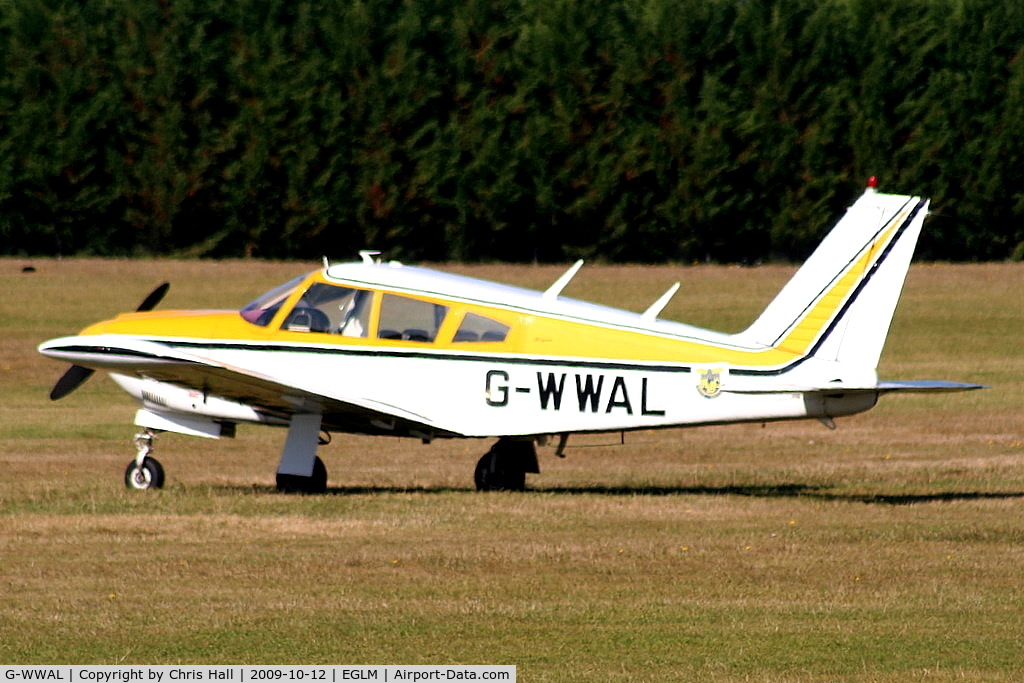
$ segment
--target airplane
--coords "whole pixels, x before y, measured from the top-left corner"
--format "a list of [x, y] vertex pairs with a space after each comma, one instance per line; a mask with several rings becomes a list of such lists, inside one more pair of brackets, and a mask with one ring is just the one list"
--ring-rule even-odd
[[264, 424], [288, 429], [275, 478], [279, 491], [325, 492], [328, 472], [317, 451], [334, 432], [433, 439], [486, 438], [497, 439], [476, 465], [473, 479], [478, 490], [524, 490], [527, 473], [540, 473], [536, 446], [558, 437], [557, 455], [564, 456], [569, 435], [750, 422], [817, 419], [834, 428], [834, 418], [870, 410], [884, 393], [969, 391], [981, 385], [942, 381], [879, 381], [876, 369], [930, 201], [919, 197], [880, 193], [872, 182], [757, 319], [742, 333], [725, 334], [658, 318], [680, 284], [638, 313], [567, 298], [560, 294], [583, 264], [579, 260], [543, 292], [381, 260], [376, 252], [362, 252], [358, 262], [331, 264], [274, 288], [237, 311], [154, 311], [169, 285], [161, 285], [134, 311], [88, 327], [77, 335], [45, 341], [37, 349], [46, 356], [73, 364], [51, 391], [51, 400], [66, 396], [97, 370], [103, 370], [138, 403], [136, 453], [125, 471], [125, 485], [135, 489], [159, 489], [166, 479], [161, 465], [152, 455], [154, 436], [165, 431], [210, 438], [233, 437], [237, 424]]

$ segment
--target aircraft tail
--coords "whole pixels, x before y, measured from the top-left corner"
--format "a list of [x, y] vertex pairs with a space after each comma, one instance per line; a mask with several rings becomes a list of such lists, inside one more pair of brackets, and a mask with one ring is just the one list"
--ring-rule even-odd
[[776, 348], [795, 354], [871, 369], [876, 368], [928, 208], [928, 201], [918, 197], [883, 194], [869, 188], [848, 210], [811, 256], [752, 325], [736, 336], [736, 340], [746, 344]]

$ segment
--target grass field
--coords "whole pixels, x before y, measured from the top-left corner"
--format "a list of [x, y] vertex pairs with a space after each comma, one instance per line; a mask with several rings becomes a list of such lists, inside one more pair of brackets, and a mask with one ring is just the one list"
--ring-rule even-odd
[[[892, 681], [1019, 680], [1024, 671], [1024, 367], [1024, 265], [914, 265], [882, 361], [883, 378], [975, 380], [992, 388], [967, 394], [889, 397], [870, 413], [841, 420], [835, 432], [815, 422], [677, 430], [573, 439], [564, 461], [541, 448], [541, 475], [530, 475], [526, 494], [477, 494], [471, 472], [488, 441], [433, 442], [340, 436], [320, 451], [331, 474], [327, 496], [285, 496], [272, 490], [284, 430], [241, 427], [237, 439], [212, 442], [165, 434], [156, 445], [169, 482], [159, 493], [125, 491], [121, 475], [131, 456], [133, 404], [106, 378], [97, 377], [58, 404], [47, 401], [48, 390], [64, 368], [37, 355], [34, 345], [136, 305], [160, 281], [173, 282], [162, 308], [235, 307], [314, 264], [282, 263], [0, 259], [0, 437], [0, 660], [4, 663], [516, 664], [521, 681], [806, 680]], [[794, 270], [787, 267], [594, 267], [582, 270], [565, 294], [641, 311], [676, 279], [684, 285], [664, 316], [727, 331], [743, 329]], [[560, 267], [459, 266], [453, 270], [543, 289], [561, 273]]]

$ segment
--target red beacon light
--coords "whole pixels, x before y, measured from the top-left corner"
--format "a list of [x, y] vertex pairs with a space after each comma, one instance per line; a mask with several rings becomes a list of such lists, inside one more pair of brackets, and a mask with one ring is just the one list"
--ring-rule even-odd
[[870, 176], [867, 182], [867, 187], [872, 190], [877, 189], [878, 184], [878, 180], [876, 176]]

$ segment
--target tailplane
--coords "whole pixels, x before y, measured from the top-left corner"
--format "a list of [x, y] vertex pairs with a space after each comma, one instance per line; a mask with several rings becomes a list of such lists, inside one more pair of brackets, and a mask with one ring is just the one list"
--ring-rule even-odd
[[928, 201], [919, 197], [884, 194], [869, 188], [848, 210], [811, 256], [752, 325], [736, 337], [736, 341], [754, 346], [775, 348], [795, 354], [871, 369], [877, 366], [928, 207]]

